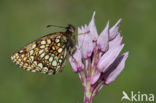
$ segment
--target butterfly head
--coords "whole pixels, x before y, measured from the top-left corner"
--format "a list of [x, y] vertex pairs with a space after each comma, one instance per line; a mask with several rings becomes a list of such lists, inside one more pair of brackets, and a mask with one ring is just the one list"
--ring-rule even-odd
[[73, 25], [69, 24], [68, 23], [68, 27], [66, 27], [67, 31], [66, 32], [74, 33], [75, 31], [75, 27]]

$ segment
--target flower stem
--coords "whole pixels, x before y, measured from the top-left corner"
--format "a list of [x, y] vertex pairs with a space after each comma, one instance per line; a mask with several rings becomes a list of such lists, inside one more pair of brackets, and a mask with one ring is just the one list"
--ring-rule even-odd
[[86, 88], [84, 94], [84, 103], [92, 103], [92, 96], [91, 85], [90, 81], [87, 81], [86, 86]]

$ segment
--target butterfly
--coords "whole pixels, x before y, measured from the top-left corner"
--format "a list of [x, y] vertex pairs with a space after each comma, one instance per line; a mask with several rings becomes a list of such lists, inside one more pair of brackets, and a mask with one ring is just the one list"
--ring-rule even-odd
[[[70, 24], [66, 27], [65, 26], [66, 31], [65, 32], [61, 32], [51, 33], [36, 40], [30, 43], [19, 50], [11, 56], [12, 61], [20, 67], [28, 71], [35, 72], [41, 72], [47, 74], [54, 74], [58, 72], [61, 72], [65, 64], [68, 54], [72, 55], [74, 53], [77, 39], [76, 40], [77, 36], [78, 35], [74, 34], [75, 30], [75, 27]], [[51, 26], [50, 24], [49, 26]]]

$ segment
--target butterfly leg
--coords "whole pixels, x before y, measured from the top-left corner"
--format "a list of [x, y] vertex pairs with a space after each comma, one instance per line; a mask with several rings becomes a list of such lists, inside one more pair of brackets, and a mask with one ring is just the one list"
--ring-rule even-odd
[[79, 65], [77, 61], [73, 56], [72, 54], [71, 56], [72, 58], [76, 64], [77, 69]]
[[79, 33], [78, 35], [83, 35], [89, 33], [90, 31], [89, 30], [83, 33]]
[[78, 68], [79, 63], [77, 61], [74, 57], [73, 55], [76, 49], [77, 48], [72, 48], [69, 52], [70, 55], [76, 64], [77, 68]]

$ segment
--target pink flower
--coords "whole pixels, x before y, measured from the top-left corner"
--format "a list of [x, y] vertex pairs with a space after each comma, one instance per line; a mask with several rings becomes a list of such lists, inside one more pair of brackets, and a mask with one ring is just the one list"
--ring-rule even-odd
[[69, 60], [72, 67], [73, 71], [78, 73], [84, 89], [84, 103], [88, 103], [92, 102], [93, 99], [101, 89], [103, 85], [107, 85], [113, 82], [121, 72], [125, 66], [125, 62], [128, 56], [128, 52], [125, 53], [120, 56], [119, 55], [120, 52], [124, 46], [122, 42], [122, 36], [121, 36], [119, 31], [118, 31], [121, 20], [120, 18], [115, 25], [111, 28], [109, 26], [109, 20], [107, 23], [104, 29], [98, 37], [97, 31], [94, 20], [95, 16], [95, 12], [94, 11], [91, 21], [88, 25], [82, 26], [78, 29], [78, 33], [86, 33], [83, 35], [78, 35], [78, 44], [76, 48], [77, 48], [73, 56], [77, 62], [76, 63], [70, 55]]

